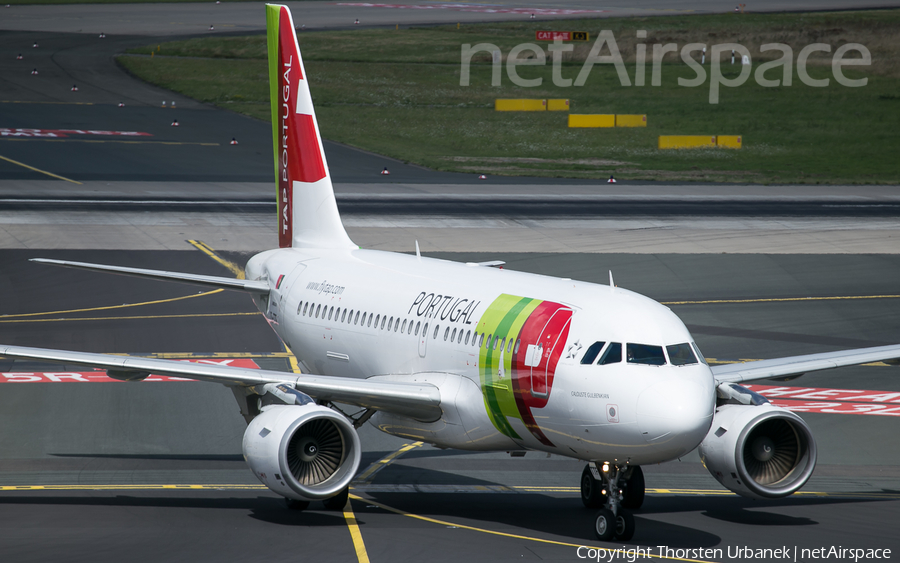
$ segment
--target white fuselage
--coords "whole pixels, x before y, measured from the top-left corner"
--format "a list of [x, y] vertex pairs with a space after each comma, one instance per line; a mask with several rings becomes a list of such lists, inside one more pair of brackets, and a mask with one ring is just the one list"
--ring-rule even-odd
[[[586, 460], [657, 463], [678, 457], [695, 448], [709, 431], [715, 407], [715, 383], [709, 368], [702, 360], [678, 366], [667, 349], [663, 366], [632, 362], [630, 344], [660, 347], [689, 344], [697, 350], [686, 327], [669, 309], [646, 297], [618, 288], [475, 265], [369, 250], [311, 250], [291, 248], [263, 252], [248, 261], [247, 279], [268, 279], [273, 289], [267, 299], [257, 299], [257, 304], [306, 372], [315, 374], [431, 383], [440, 389], [443, 414], [438, 421], [420, 421], [381, 412], [371, 420], [382, 431], [447, 447], [483, 450], [539, 450]], [[614, 343], [621, 344], [620, 361], [582, 363], [592, 344], [597, 351], [606, 352]]]

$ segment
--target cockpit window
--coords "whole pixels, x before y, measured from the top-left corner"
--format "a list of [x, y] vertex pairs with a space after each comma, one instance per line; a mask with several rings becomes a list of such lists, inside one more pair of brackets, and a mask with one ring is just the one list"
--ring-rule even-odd
[[622, 348], [621, 343], [614, 342], [609, 344], [609, 345], [601, 357], [598, 363], [600, 365], [604, 365], [621, 362], [622, 356]]
[[633, 364], [652, 365], [656, 366], [665, 365], [666, 362], [662, 347], [652, 345], [628, 343], [626, 349], [627, 362]]
[[693, 349], [696, 353], [697, 356], [701, 362], [708, 365], [708, 363], [696, 344], [695, 342], [691, 342]]
[[589, 346], [580, 363], [583, 364], [592, 364], [603, 347], [604, 342], [596, 342]]
[[666, 346], [666, 350], [668, 354], [671, 365], [679, 366], [699, 363], [698, 362], [694, 354], [689, 343], [678, 344]]

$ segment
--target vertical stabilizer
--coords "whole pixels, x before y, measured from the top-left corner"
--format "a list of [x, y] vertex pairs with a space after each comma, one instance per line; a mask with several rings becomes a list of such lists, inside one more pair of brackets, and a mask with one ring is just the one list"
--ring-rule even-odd
[[267, 4], [266, 8], [270, 95], [273, 130], [273, 144], [277, 190], [279, 247], [356, 248], [346, 233], [341, 222], [335, 199], [331, 180], [315, 115], [290, 11], [286, 6]]

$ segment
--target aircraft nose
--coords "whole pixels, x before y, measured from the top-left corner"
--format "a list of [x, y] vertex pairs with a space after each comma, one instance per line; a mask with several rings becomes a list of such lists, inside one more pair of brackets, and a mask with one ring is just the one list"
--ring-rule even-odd
[[710, 391], [697, 383], [682, 380], [657, 383], [643, 391], [637, 401], [637, 420], [641, 431], [648, 443], [668, 443], [675, 442], [690, 450], [702, 440], [709, 428], [714, 408], [714, 400]]

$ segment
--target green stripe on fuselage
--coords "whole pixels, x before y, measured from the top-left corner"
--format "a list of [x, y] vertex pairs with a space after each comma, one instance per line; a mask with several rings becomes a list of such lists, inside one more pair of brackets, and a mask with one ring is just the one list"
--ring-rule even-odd
[[[482, 344], [479, 355], [479, 372], [487, 413], [495, 427], [503, 434], [515, 439], [521, 439], [509, 423], [506, 417], [522, 418], [516, 404], [511, 376], [514, 352], [506, 353], [509, 339], [517, 336], [530, 315], [542, 301], [534, 299], [503, 294], [493, 301], [482, 316], [478, 329], [485, 337], [492, 336], [491, 342]], [[506, 340], [506, 345], [501, 349], [498, 344], [495, 349], [494, 342], [497, 338]]]

